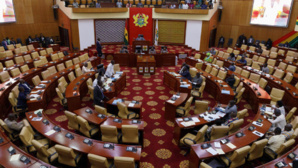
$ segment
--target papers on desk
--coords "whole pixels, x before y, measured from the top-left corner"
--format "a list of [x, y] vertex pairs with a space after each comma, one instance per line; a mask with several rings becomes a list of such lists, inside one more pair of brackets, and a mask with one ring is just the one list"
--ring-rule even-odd
[[221, 90], [221, 93], [224, 94], [230, 94], [230, 91], [228, 90]]
[[31, 120], [34, 121], [41, 121], [42, 119], [42, 117], [35, 117]]
[[37, 94], [30, 94], [30, 97], [33, 97], [36, 98], [40, 96]]
[[48, 83], [48, 81], [41, 81], [41, 83]]
[[216, 148], [221, 148], [221, 146], [220, 142], [214, 142], [215, 149]]
[[39, 85], [35, 87], [38, 89], [43, 89], [41, 88], [45, 87], [47, 86], [43, 84], [39, 84]]
[[123, 71], [117, 71], [116, 74], [121, 74], [119, 75], [123, 74]]
[[220, 112], [220, 111], [216, 113], [219, 117], [223, 117], [227, 114], [226, 113]]
[[176, 102], [172, 100], [167, 100], [167, 102], [172, 104]]
[[223, 81], [221, 80], [217, 80], [218, 83], [223, 83]]
[[128, 107], [134, 107], [135, 103], [129, 103]]
[[219, 153], [211, 147], [210, 146], [207, 150], [206, 148], [206, 151], [213, 155], [217, 155]]
[[15, 161], [19, 160], [20, 154], [15, 154], [11, 156], [10, 161]]
[[178, 98], [176, 99], [180, 98], [180, 94], [179, 96], [175, 94], [176, 95], [171, 96], [174, 98]]
[[38, 114], [39, 112], [42, 113], [43, 111], [43, 109], [39, 109], [35, 111], [34, 110], [34, 114]]
[[199, 119], [198, 117], [197, 117], [192, 117], [192, 121], [196, 123], [201, 121]]
[[268, 74], [264, 75], [268, 78], [271, 76]]
[[234, 149], [236, 148], [236, 146], [230, 142], [226, 144], [229, 148]]
[[122, 100], [123, 99], [117, 99], [112, 102], [113, 105], [117, 105], [118, 102], [120, 102], [121, 104]]
[[114, 77], [116, 80], [119, 79], [121, 74], [115, 74]]
[[182, 118], [178, 118], [177, 121], [183, 121], [183, 119]]
[[191, 126], [196, 124], [195, 123], [194, 121], [188, 121], [186, 122], [181, 122], [181, 126], [182, 125], [185, 127]]
[[189, 84], [187, 84], [185, 85], [181, 85], [179, 86], [183, 88], [187, 88], [191, 85]]
[[221, 155], [224, 155], [225, 153], [221, 148], [220, 149], [216, 149], [217, 153]]
[[263, 137], [264, 134], [255, 130], [254, 132], [253, 130], [253, 134], [254, 134], [260, 137]]
[[57, 131], [51, 130], [47, 132], [46, 131], [45, 135], [49, 136], [55, 133]]
[[108, 85], [104, 87], [105, 90], [109, 90], [110, 88]]
[[263, 125], [263, 124], [256, 121], [254, 121], [251, 123], [257, 126], [262, 127]]

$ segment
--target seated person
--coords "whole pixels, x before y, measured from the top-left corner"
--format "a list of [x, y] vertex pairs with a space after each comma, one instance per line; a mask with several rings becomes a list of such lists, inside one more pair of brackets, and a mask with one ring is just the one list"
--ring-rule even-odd
[[141, 34], [139, 34], [137, 38], [134, 40], [139, 41], [145, 41], [144, 36]]
[[189, 7], [189, 9], [193, 9], [194, 8], [194, 4], [192, 3], [188, 3]]
[[285, 109], [282, 101], [280, 100], [281, 101], [277, 101], [276, 108], [278, 108], [280, 111], [282, 115], [286, 116], [285, 111]]
[[139, 1], [137, 5], [137, 7], [142, 8], [143, 6], [143, 5], [140, 0]]
[[239, 56], [241, 56], [246, 58], [247, 57], [247, 53], [245, 51], [244, 53]]
[[91, 71], [92, 70], [88, 68], [88, 64], [89, 63], [85, 62], [82, 68], [82, 72], [83, 74], [87, 73]]
[[269, 74], [269, 69], [267, 65], [267, 63], [262, 64], [264, 65], [260, 65], [261, 67], [261, 71], [265, 73]]
[[167, 47], [166, 46], [162, 46], [164, 47], [161, 47], [161, 53], [168, 53]]
[[280, 147], [285, 141], [285, 136], [283, 135], [281, 135], [281, 128], [277, 127], [274, 130], [274, 136], [271, 137], [268, 142], [268, 148], [269, 148], [275, 152], [276, 152], [276, 150], [280, 148]]
[[122, 8], [122, 2], [119, 0], [118, 1], [116, 4], [116, 5], [118, 8]]
[[284, 46], [285, 48], [289, 48], [290, 46], [288, 42], [285, 42]]
[[98, 66], [97, 64], [97, 71], [96, 69], [97, 73], [101, 73], [105, 74], [105, 70], [103, 64], [99, 64]]
[[101, 8], [100, 1], [101, 0], [97, 0], [96, 5], [95, 4], [96, 8]]
[[16, 119], [15, 114], [11, 113], [9, 113], [8, 118], [7, 118], [3, 121], [7, 124], [8, 128], [14, 131], [20, 132], [21, 130], [24, 126], [24, 125], [23, 121], [17, 122]]
[[223, 119], [225, 121], [229, 120], [231, 118], [230, 115], [230, 114], [234, 112], [237, 116], [237, 109], [236, 102], [234, 100], [230, 100], [228, 106], [224, 109], [226, 110], [223, 110], [219, 108], [214, 108], [218, 111], [220, 111], [227, 114], [225, 116]]
[[98, 73], [98, 77], [94, 80], [92, 85], [94, 89], [96, 87], [98, 80], [101, 80], [103, 84], [105, 81], [104, 74], [102, 71]]
[[33, 87], [31, 86], [26, 82], [25, 81], [24, 79], [21, 79], [19, 80], [20, 82], [18, 87], [23, 87], [25, 91], [24, 91], [26, 95], [29, 94], [30, 94], [31, 90]]
[[128, 1], [126, 5], [126, 8], [128, 8], [132, 7], [131, 3]]
[[212, 49], [208, 52], [211, 53], [212, 55], [216, 55], [216, 52], [214, 48], [210, 48]]
[[208, 53], [206, 53], [206, 58], [205, 56], [204, 61], [211, 63], [213, 60], [211, 57], [211, 55], [208, 51]]
[[231, 61], [235, 61], [236, 59], [235, 58], [235, 54], [234, 53], [230, 53], [230, 55], [227, 60]]
[[242, 64], [246, 65], [247, 63], [246, 59], [244, 59], [246, 58], [242, 56], [240, 60], [239, 60], [236, 62]]
[[201, 8], [201, 4], [197, 3], [194, 7], [196, 9], [200, 9]]
[[227, 78], [226, 79], [227, 84], [232, 88], [234, 87], [235, 79], [235, 75], [233, 74]]
[[282, 115], [280, 110], [279, 109], [275, 109], [274, 112], [274, 113], [276, 117], [275, 119], [268, 119], [272, 124], [271, 128], [269, 129], [272, 130], [273, 130], [277, 127], [281, 128], [279, 129], [284, 129], [284, 128], [286, 124], [286, 120], [284, 115]]
[[122, 46], [121, 50], [120, 48], [120, 53], [128, 53], [128, 51], [127, 46]]
[[286, 124], [285, 129], [284, 127], [284, 132], [283, 130], [281, 134], [284, 135], [286, 140], [289, 140], [292, 136], [294, 132], [293, 128], [292, 130], [292, 125], [290, 124]]
[[170, 7], [170, 9], [175, 9], [176, 7], [175, 3], [174, 5], [173, 3]]
[[230, 126], [230, 124], [234, 121], [238, 120], [237, 115], [237, 113], [236, 112], [232, 112], [230, 115], [230, 119], [223, 124], [225, 126]]
[[200, 88], [203, 81], [203, 78], [201, 76], [199, 72], [198, 72], [194, 78], [192, 80], [192, 86], [195, 90], [195, 88]]
[[151, 46], [149, 50], [149, 54], [156, 54], [155, 47], [153, 46]]
[[262, 54], [263, 50], [262, 50], [261, 46], [258, 46], [256, 50], [256, 53], [261, 54]]
[[24, 87], [19, 87], [19, 95], [17, 99], [17, 108], [19, 108], [23, 110], [26, 110], [27, 108], [27, 100], [31, 99], [29, 98], [29, 94], [25, 94], [25, 90]]
[[207, 9], [207, 6], [204, 2], [201, 6], [201, 9]]
[[187, 62], [183, 62], [179, 71], [176, 72], [180, 74], [183, 70], [185, 65], [186, 66], [189, 66], [185, 63]]
[[74, 0], [72, 5], [74, 8], [78, 8], [79, 6], [78, 2], [75, 1], [77, 0]]
[[231, 64], [228, 69], [229, 69], [229, 70], [234, 72], [236, 69], [235, 65], [236, 64], [232, 63]]
[[105, 95], [104, 94], [103, 84], [101, 80], [97, 80], [97, 84], [94, 88], [94, 105], [96, 105], [104, 107], [104, 99], [106, 99]]
[[184, 78], [189, 80], [190, 82], [191, 80], [191, 76], [189, 70], [189, 66], [184, 66], [182, 72], [179, 74], [182, 76], [182, 80]]

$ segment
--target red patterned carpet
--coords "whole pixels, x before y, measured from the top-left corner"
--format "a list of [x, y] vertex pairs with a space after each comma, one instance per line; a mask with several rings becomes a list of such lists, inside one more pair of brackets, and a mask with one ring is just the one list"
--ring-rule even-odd
[[[163, 85], [163, 71], [170, 70], [179, 70], [180, 65], [173, 67], [167, 67], [157, 68], [156, 74], [148, 78], [137, 74], [135, 68], [122, 67], [121, 70], [127, 73], [127, 86], [117, 97], [129, 100], [135, 100], [143, 102], [142, 118], [145, 122], [144, 139], [144, 147], [142, 151], [142, 155], [140, 167], [143, 168], [178, 168], [176, 167], [184, 168], [188, 167], [189, 161], [189, 156], [184, 157], [184, 151], [181, 151], [173, 139], [173, 131], [174, 125], [172, 122], [164, 120], [164, 102], [171, 97], [173, 93], [170, 89]], [[65, 128], [68, 128], [67, 123], [67, 119], [63, 112], [62, 107], [59, 103], [59, 99], [55, 98], [48, 106], [48, 110], [46, 110], [46, 114], [55, 122]], [[253, 116], [250, 106], [243, 100], [238, 104], [238, 109], [241, 110], [245, 108], [249, 109], [249, 117], [245, 118], [245, 125], [250, 122]], [[216, 103], [212, 97], [205, 91], [203, 100], [209, 101], [213, 107]], [[87, 106], [92, 107], [92, 101], [89, 100], [89, 97], [84, 97], [83, 100], [82, 107]]]

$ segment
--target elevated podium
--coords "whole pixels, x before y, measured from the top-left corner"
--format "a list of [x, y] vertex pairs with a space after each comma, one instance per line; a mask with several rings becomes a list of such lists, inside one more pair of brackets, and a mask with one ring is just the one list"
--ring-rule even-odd
[[154, 56], [137, 56], [137, 68], [138, 74], [142, 75], [143, 74], [150, 73], [152, 75], [155, 73], [156, 63]]
[[133, 41], [132, 47], [132, 51], [133, 53], [135, 52], [137, 47], [140, 47], [142, 52], [143, 53], [148, 54], [149, 50], [149, 47], [151, 43], [150, 41]]

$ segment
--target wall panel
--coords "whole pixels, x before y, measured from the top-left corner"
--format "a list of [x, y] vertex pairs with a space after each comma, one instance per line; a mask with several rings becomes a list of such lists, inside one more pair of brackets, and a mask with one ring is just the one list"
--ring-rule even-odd
[[185, 37], [186, 25], [186, 21], [180, 21], [158, 20], [159, 38], [159, 42], [160, 44], [171, 43], [181, 44], [185, 44]]

